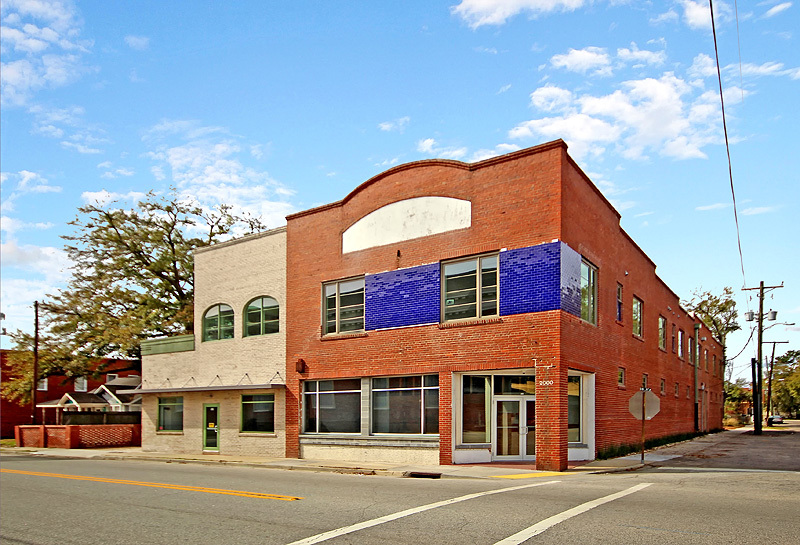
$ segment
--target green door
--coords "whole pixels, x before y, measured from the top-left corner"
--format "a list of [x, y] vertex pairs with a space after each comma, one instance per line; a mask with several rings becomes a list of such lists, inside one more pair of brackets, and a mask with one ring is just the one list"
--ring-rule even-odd
[[203, 450], [210, 451], [219, 451], [219, 404], [206, 404], [204, 407], [204, 431], [203, 436], [204, 440], [203, 445]]

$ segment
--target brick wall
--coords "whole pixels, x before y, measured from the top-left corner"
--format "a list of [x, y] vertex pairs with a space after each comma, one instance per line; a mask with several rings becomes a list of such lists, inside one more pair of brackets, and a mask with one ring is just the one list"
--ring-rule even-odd
[[[658, 348], [654, 335], [659, 312], [689, 332], [694, 323], [680, 308], [678, 298], [656, 277], [654, 265], [619, 227], [619, 215], [567, 155], [564, 143], [559, 141], [471, 165], [443, 160], [421, 161], [393, 168], [363, 183], [342, 201], [290, 216], [287, 223], [288, 270], [299, 272], [287, 278], [287, 311], [292, 328], [287, 337], [287, 456], [298, 456], [300, 390], [301, 380], [430, 373], [440, 373], [440, 462], [452, 463], [452, 372], [536, 368], [537, 386], [537, 467], [563, 470], [567, 457], [567, 369], [596, 374], [596, 435], [598, 448], [637, 441], [636, 420], [627, 414], [627, 398], [638, 388], [643, 371], [649, 373], [652, 387], [661, 379], [687, 385], [694, 368]], [[469, 200], [472, 204], [471, 227], [342, 254], [341, 233], [368, 213], [396, 201], [430, 195]], [[440, 260], [500, 251], [500, 317], [461, 324], [428, 323], [435, 316], [428, 304], [440, 304], [432, 278]], [[320, 286], [323, 282], [366, 274], [367, 330], [360, 335], [321, 336]], [[690, 430], [693, 426], [693, 398], [666, 399], [674, 392], [669, 387], [663, 401], [663, 417], [650, 427], [652, 436]], [[580, 256], [598, 266], [598, 325], [580, 320]], [[423, 287], [427, 295], [415, 319], [406, 307], [399, 313], [386, 304], [410, 298], [414, 287]], [[633, 337], [630, 319], [633, 294], [644, 301], [644, 336]], [[624, 284], [624, 318], [620, 324], [614, 319], [617, 280]], [[721, 389], [721, 378], [703, 375], [714, 400]], [[628, 380], [624, 389], [616, 385], [617, 368], [627, 367]], [[718, 347], [704, 328], [705, 345], [721, 359]], [[306, 362], [306, 373], [296, 373], [294, 363], [301, 358]], [[719, 402], [710, 401], [708, 412], [721, 415]], [[417, 323], [422, 326], [375, 330]], [[720, 419], [709, 418], [710, 428]]]

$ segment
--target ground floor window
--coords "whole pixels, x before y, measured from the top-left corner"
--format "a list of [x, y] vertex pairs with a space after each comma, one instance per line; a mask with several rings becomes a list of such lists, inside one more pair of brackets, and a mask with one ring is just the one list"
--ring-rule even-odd
[[372, 379], [372, 433], [381, 434], [437, 434], [439, 430], [438, 422], [439, 410], [439, 375], [426, 375], [424, 376], [387, 377]]
[[183, 430], [183, 397], [166, 397], [164, 398], [158, 398], [158, 431], [179, 431]]
[[581, 426], [582, 419], [581, 414], [581, 378], [578, 376], [568, 376], [568, 442], [581, 442], [582, 439]]
[[242, 416], [241, 431], [246, 432], [274, 432], [274, 394], [260, 394], [258, 395], [242, 395]]
[[469, 376], [463, 376], [462, 387], [462, 444], [491, 443], [490, 429], [491, 415], [491, 376]]
[[309, 381], [304, 383], [303, 401], [304, 407], [304, 424], [303, 428], [305, 433], [359, 433], [361, 417], [361, 382], [359, 378], [352, 379]]

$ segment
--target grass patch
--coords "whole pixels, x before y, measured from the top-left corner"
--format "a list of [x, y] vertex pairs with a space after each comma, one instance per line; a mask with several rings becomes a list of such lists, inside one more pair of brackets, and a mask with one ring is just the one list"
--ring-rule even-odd
[[0, 447], [15, 447], [16, 445], [15, 439], [0, 439]]
[[[645, 449], [647, 450], [665, 445], [677, 443], [689, 440], [712, 433], [715, 433], [722, 430], [712, 430], [708, 432], [694, 432], [664, 436], [660, 437], [647, 439], [645, 442]], [[632, 453], [641, 451], [641, 442], [634, 444], [617, 444], [598, 450], [597, 459], [601, 460], [615, 458], [625, 456]]]

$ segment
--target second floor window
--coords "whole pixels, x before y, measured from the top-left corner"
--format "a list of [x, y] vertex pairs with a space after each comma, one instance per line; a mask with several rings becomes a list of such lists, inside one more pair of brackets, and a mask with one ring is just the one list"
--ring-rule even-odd
[[442, 296], [442, 321], [446, 321], [493, 316], [498, 315], [498, 259], [496, 255], [488, 256], [444, 264], [442, 268], [443, 281]]
[[667, 325], [667, 321], [665, 317], [659, 315], [658, 326], [658, 340], [659, 346], [662, 350], [666, 350]]
[[234, 314], [233, 310], [229, 305], [223, 304], [219, 304], [210, 308], [205, 314], [203, 318], [203, 341], [209, 341], [234, 338]]
[[621, 322], [623, 318], [623, 286], [618, 283], [617, 286], [617, 294], [616, 301], [617, 299], [616, 308], [616, 320]]
[[74, 392], [87, 392], [87, 380], [85, 376], [83, 377], [76, 377], [73, 379], [74, 385]]
[[584, 260], [581, 264], [581, 318], [584, 320], [593, 324], [597, 324], [597, 310], [596, 306], [597, 292], [597, 268]]
[[684, 340], [685, 334], [683, 330], [679, 330], [678, 335], [678, 357], [682, 359], [684, 358]]
[[245, 329], [245, 336], [255, 336], [279, 332], [279, 306], [276, 300], [270, 297], [261, 297], [250, 302], [247, 307], [245, 317], [246, 322]]
[[633, 334], [639, 337], [643, 337], [643, 326], [642, 322], [643, 314], [643, 302], [635, 296], [633, 300], [632, 318], [633, 326]]
[[365, 285], [364, 278], [347, 280], [323, 284], [323, 334], [343, 333], [357, 331], [363, 331], [365, 327], [364, 317]]

